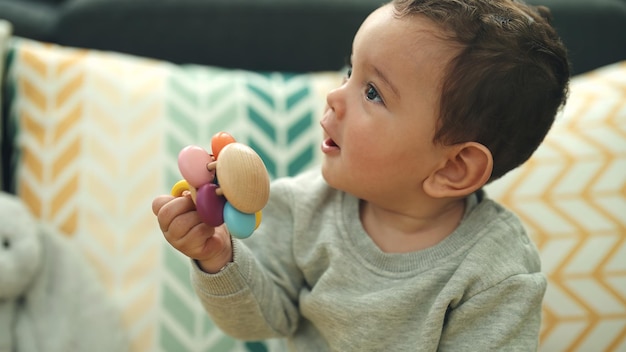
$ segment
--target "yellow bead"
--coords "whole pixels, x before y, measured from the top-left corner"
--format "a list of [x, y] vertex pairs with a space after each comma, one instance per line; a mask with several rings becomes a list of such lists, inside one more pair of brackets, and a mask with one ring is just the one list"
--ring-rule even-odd
[[179, 197], [182, 196], [183, 192], [186, 191], [190, 190], [190, 186], [187, 181], [183, 179], [179, 181], [172, 187], [171, 191], [171, 195], [175, 197]]
[[255, 224], [255, 229], [254, 227], [255, 231], [259, 226], [262, 220], [262, 211], [259, 211], [255, 213], [255, 219], [256, 223]]

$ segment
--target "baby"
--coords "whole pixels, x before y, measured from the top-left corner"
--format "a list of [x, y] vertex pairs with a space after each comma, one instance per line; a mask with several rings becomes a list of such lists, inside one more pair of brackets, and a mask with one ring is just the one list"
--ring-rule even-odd
[[274, 181], [261, 226], [249, 240], [232, 239], [224, 226], [213, 228], [201, 222], [190, 197], [158, 196], [151, 205], [167, 242], [192, 260], [192, 283], [207, 312], [222, 330], [239, 339], [284, 338], [289, 349], [296, 351], [493, 351], [534, 351], [537, 347], [546, 277], [541, 273], [539, 254], [516, 216], [487, 197], [481, 187], [525, 162], [544, 138], [567, 95], [569, 68], [564, 46], [548, 22], [548, 9], [531, 7], [514, 0], [396, 0], [377, 9], [364, 22], [354, 38], [349, 72], [343, 84], [328, 94], [326, 111], [320, 122], [325, 134], [321, 147], [324, 157], [321, 169]]

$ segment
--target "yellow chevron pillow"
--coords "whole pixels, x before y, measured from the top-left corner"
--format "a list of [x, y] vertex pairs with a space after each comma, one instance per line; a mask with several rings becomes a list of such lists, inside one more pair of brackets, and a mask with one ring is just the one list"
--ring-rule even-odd
[[544, 302], [541, 351], [626, 351], [626, 62], [621, 62], [574, 78], [571, 83], [571, 92], [567, 105], [543, 143], [528, 163], [487, 187], [488, 193], [520, 216], [540, 249], [543, 269], [550, 280]]

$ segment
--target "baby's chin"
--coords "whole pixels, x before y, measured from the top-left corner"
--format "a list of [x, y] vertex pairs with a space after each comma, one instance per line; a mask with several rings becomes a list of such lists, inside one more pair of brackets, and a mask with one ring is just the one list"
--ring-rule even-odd
[[339, 175], [333, 172], [333, 168], [324, 161], [321, 168], [321, 173], [323, 178], [328, 185], [330, 187], [337, 190], [356, 196], [358, 196], [353, 189], [348, 186], [349, 182], [338, 177]]
[[331, 166], [329, 165], [328, 164], [326, 160], [325, 159], [322, 163], [321, 170], [321, 174], [324, 180], [330, 187], [341, 190], [336, 183], [331, 170]]

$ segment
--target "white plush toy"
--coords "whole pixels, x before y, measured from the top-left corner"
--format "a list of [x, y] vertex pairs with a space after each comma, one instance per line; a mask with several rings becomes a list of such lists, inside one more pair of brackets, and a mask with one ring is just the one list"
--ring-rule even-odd
[[86, 261], [66, 238], [43, 227], [35, 220], [20, 199], [0, 191], [0, 352], [38, 352], [127, 351], [129, 347], [127, 338], [121, 323], [120, 314]]

